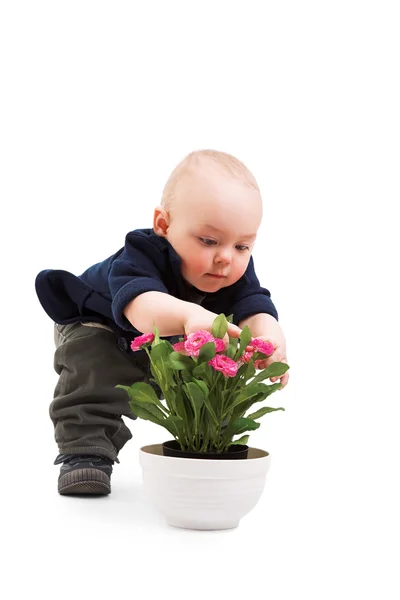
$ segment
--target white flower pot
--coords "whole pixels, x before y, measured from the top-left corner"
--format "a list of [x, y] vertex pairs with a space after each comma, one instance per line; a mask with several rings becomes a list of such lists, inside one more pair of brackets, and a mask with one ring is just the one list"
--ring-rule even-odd
[[162, 444], [143, 446], [140, 450], [140, 463], [142, 467], [144, 485], [147, 493], [155, 506], [165, 517], [168, 524], [172, 526], [189, 529], [214, 530], [235, 528], [239, 525], [239, 521], [256, 505], [262, 493], [270, 463], [270, 456], [266, 451], [249, 447], [248, 458], [241, 460], [216, 460], [181, 458], [163, 456]]

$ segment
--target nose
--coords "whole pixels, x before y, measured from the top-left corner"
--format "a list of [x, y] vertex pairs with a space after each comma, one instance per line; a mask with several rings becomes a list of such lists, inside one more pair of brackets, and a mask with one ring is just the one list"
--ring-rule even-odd
[[229, 265], [231, 262], [232, 258], [231, 254], [231, 250], [227, 248], [219, 248], [214, 258], [214, 262], [217, 264]]

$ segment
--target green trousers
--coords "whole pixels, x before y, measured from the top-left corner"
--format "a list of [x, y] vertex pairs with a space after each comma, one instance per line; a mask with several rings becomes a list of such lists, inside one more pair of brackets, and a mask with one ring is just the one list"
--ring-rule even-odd
[[94, 323], [74, 323], [66, 325], [55, 324], [55, 341], [56, 347], [54, 367], [59, 376], [50, 408], [50, 415], [55, 428], [55, 438], [61, 454], [99, 454], [118, 462], [117, 456], [122, 447], [133, 436], [121, 417], [136, 418], [130, 409], [128, 396], [125, 390], [115, 388], [116, 384], [129, 385], [138, 381], [149, 381], [149, 361], [145, 351], [131, 352], [124, 338], [117, 339], [115, 333], [108, 327]]

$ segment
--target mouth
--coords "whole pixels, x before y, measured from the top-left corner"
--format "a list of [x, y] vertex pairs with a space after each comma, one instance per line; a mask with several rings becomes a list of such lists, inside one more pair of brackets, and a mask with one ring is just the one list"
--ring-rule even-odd
[[206, 275], [213, 278], [219, 279], [223, 279], [227, 277], [227, 276], [222, 275], [214, 274], [207, 273]]

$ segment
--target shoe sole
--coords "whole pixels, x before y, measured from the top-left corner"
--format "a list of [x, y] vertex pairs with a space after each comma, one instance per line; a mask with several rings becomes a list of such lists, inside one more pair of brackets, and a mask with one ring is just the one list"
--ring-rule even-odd
[[84, 468], [86, 469], [77, 469], [60, 476], [58, 483], [58, 492], [62, 495], [76, 495], [80, 494], [101, 495], [106, 495], [111, 492], [110, 477], [105, 473], [98, 469]]

